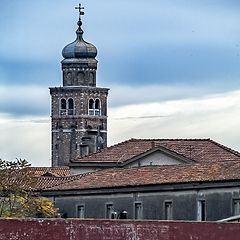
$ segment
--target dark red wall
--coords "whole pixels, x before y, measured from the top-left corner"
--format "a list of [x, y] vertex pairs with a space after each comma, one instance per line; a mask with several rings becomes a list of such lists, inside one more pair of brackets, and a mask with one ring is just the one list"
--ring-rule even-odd
[[110, 221], [106, 220], [61, 220], [63, 219], [43, 220], [39, 219], [33, 220], [6, 220], [0, 219], [0, 240], [81, 240], [158, 240], [156, 239], [165, 240], [240, 240], [240, 223], [212, 223], [208, 222], [204, 223], [196, 222], [178, 222], [156, 221], [118, 221], [114, 220]]

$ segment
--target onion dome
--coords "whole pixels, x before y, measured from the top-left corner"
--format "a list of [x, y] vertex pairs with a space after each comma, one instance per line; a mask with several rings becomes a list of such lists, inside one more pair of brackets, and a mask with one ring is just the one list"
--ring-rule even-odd
[[62, 55], [65, 59], [68, 58], [95, 58], [97, 55], [97, 49], [93, 44], [86, 42], [83, 38], [83, 31], [81, 27], [82, 26], [81, 15], [85, 14], [81, 11], [81, 5], [79, 5], [79, 15], [78, 28], [76, 32], [77, 36], [76, 40], [73, 42], [64, 47], [62, 51]]

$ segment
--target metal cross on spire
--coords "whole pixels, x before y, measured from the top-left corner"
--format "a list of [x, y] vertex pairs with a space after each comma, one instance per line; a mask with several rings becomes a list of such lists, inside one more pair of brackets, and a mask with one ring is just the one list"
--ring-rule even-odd
[[79, 20], [81, 20], [81, 15], [84, 15], [83, 9], [85, 8], [83, 6], [82, 8], [80, 2], [78, 7], [76, 7], [74, 8], [79, 10]]

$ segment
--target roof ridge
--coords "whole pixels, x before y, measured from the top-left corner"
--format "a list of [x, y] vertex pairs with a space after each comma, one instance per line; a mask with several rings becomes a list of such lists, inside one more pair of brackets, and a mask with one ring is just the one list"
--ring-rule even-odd
[[[149, 152], [152, 151], [162, 150], [163, 149], [168, 151], [179, 156], [180, 157], [187, 159], [192, 162], [195, 163], [196, 161], [187, 156], [176, 151], [168, 148], [164, 146], [160, 145], [155, 145], [157, 146], [149, 146], [146, 150], [139, 154], [141, 155]], [[133, 159], [137, 156], [134, 156], [129, 159]], [[119, 163], [119, 160], [118, 161]]]
[[132, 140], [147, 141], [182, 141], [180, 140], [189, 141], [208, 141], [212, 139], [208, 138], [158, 138], [160, 139], [154, 138], [140, 138], [138, 139], [134, 139]]
[[[119, 146], [125, 144], [129, 142], [140, 141], [182, 141], [180, 140], [189, 141], [208, 141], [211, 139], [209, 138], [204, 138], [200, 139], [196, 138], [162, 138], [157, 139], [155, 138], [132, 138], [125, 140], [115, 144], [99, 150], [93, 153], [88, 154], [88, 155], [83, 156], [79, 156], [75, 159], [82, 159], [87, 158], [99, 153], [100, 152], [104, 152], [117, 146]], [[72, 161], [75, 162], [75, 160]]]
[[[134, 138], [130, 138], [130, 139], [123, 141], [111, 146], [90, 154], [86, 156], [76, 158], [72, 163], [85, 162], [114, 162], [119, 163], [131, 159], [140, 154], [143, 154], [154, 148], [158, 147], [163, 147], [167, 150], [189, 159], [197, 161], [205, 161], [210, 160], [212, 161], [207, 153], [207, 147], [213, 155], [211, 158], [218, 161], [218, 159], [225, 158], [231, 159], [240, 157], [240, 152], [237, 151], [223, 145], [214, 141], [209, 138], [158, 138], [147, 139], [141, 138], [138, 139]], [[193, 149], [188, 150], [186, 145], [192, 145], [198, 150], [200, 155], [194, 153], [191, 157], [191, 150]], [[220, 151], [224, 156], [217, 154], [216, 151]]]
[[240, 158], [240, 152], [237, 151], [231, 148], [217, 142], [211, 139], [210, 138], [210, 142], [211, 142], [216, 145], [230, 152], [235, 155], [239, 156]]
[[[106, 151], [117, 146], [119, 146], [126, 143], [131, 141], [135, 139], [132, 138], [127, 140], [126, 140], [115, 144], [102, 149], [97, 150], [97, 151], [84, 156], [79, 156], [74, 159], [82, 159], [90, 157], [96, 155], [94, 154], [98, 154], [98, 153]], [[73, 160], [74, 163], [76, 160]]]
[[39, 167], [30, 166], [26, 168], [31, 169], [43, 169], [41, 170], [50, 169], [69, 169], [69, 167], [67, 166], [51, 167], [52, 166], [46, 167], [43, 166]]

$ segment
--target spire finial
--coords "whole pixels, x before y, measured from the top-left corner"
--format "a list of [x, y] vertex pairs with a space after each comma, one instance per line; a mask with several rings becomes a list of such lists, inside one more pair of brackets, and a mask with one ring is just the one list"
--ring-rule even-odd
[[84, 15], [84, 12], [82, 11], [84, 8], [83, 6], [82, 8], [80, 2], [78, 7], [76, 7], [74, 8], [79, 10], [79, 19], [81, 22], [81, 15]]
[[78, 39], [82, 39], [83, 31], [81, 27], [82, 25], [81, 16], [84, 15], [83, 9], [85, 8], [83, 7], [82, 7], [80, 3], [79, 2], [79, 6], [74, 8], [77, 9], [79, 12], [79, 18], [78, 23], [77, 23], [79, 27], [78, 28], [76, 32], [77, 34]]

